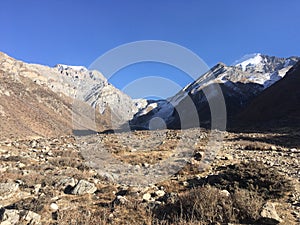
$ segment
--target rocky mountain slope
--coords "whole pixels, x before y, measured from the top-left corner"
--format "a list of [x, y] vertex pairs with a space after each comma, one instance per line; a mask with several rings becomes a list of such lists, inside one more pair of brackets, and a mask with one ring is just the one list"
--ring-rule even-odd
[[134, 114], [138, 111], [137, 105], [143, 105], [147, 100], [141, 101], [137, 104], [129, 97], [116, 88], [109, 84], [103, 75], [97, 71], [89, 71], [85, 67], [77, 66], [68, 66], [59, 64], [53, 68], [36, 64], [29, 64], [14, 59], [3, 53], [0, 53], [1, 87], [1, 95], [0, 110], [3, 122], [1, 122], [1, 137], [14, 135], [18, 136], [37, 135], [63, 134], [70, 133], [71, 129], [80, 130], [99, 130], [108, 129], [112, 126], [117, 126], [132, 118]]
[[295, 66], [290, 69], [284, 77], [284, 78], [279, 81], [264, 91], [249, 104], [245, 109], [239, 116], [240, 122], [243, 121], [249, 126], [257, 126], [258, 124], [263, 125], [267, 124], [272, 127], [285, 126], [299, 127], [300, 123], [300, 88], [299, 90], [300, 83], [300, 63], [298, 62]]
[[255, 54], [242, 59], [231, 66], [227, 66], [221, 62], [194, 82], [184, 88], [174, 96], [164, 101], [153, 102], [144, 109], [137, 113], [131, 123], [134, 126], [140, 126], [148, 128], [154, 118], [159, 117], [164, 121], [157, 125], [172, 128], [178, 128], [184, 126], [189, 127], [198, 126], [197, 118], [192, 118], [196, 110], [199, 116], [200, 126], [209, 126], [211, 122], [211, 117], [210, 102], [221, 103], [224, 95], [226, 110], [226, 114], [229, 124], [234, 117], [240, 111], [253, 99], [264, 90], [282, 78], [286, 73], [299, 59], [298, 57], [282, 58], [271, 57], [259, 54]]
[[33, 82], [31, 79], [21, 76], [15, 77], [15, 76], [0, 69], [0, 116], [1, 120], [0, 127], [0, 139], [36, 136], [58, 136], [64, 134], [69, 134], [72, 132], [71, 115], [71, 109], [72, 107], [70, 98], [59, 96], [47, 88], [42, 87]]

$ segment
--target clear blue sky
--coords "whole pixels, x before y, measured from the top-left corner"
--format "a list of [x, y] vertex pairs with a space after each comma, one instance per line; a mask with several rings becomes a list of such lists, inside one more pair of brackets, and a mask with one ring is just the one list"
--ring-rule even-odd
[[[299, 14], [300, 6], [299, 0], [212, 0], [154, 0], [150, 1], [142, 0], [81, 0], [0, 0], [0, 50], [16, 58], [27, 62], [38, 63], [53, 66], [58, 63], [89, 66], [95, 59], [109, 50], [119, 45], [138, 40], [161, 40], [173, 42], [188, 48], [197, 54], [211, 67], [219, 61], [230, 64], [244, 55], [256, 52], [283, 57], [294, 55], [300, 55], [300, 18]], [[129, 82], [137, 78], [147, 70], [147, 66], [141, 66], [134, 69], [130, 68], [110, 81], [121, 89]], [[154, 75], [167, 72], [167, 69], [157, 67], [157, 71], [149, 70], [148, 75]], [[178, 83], [182, 86], [191, 80], [184, 78], [178, 78]], [[172, 68], [169, 73], [180, 73]]]

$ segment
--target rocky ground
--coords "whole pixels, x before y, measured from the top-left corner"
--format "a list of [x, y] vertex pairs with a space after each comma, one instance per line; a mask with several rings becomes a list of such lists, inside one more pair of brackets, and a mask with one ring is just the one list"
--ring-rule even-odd
[[[160, 131], [138, 131], [113, 134], [101, 134], [83, 137], [64, 136], [56, 138], [8, 141], [0, 143], [0, 221], [0, 225], [15, 224], [184, 224], [300, 224], [300, 167], [299, 163], [300, 145], [300, 130], [282, 130], [270, 133], [243, 133], [217, 132], [217, 141], [211, 144], [211, 133], [201, 129], [190, 129], [185, 131], [164, 130]], [[105, 159], [105, 151], [110, 152], [113, 159], [118, 159], [116, 165], [120, 165], [119, 171], [106, 167], [110, 162], [105, 165], [96, 165]], [[159, 167], [169, 158], [173, 159], [170, 163], [170, 167]], [[98, 146], [99, 152], [91, 151], [94, 145]], [[178, 165], [184, 167], [176, 171]], [[220, 149], [213, 149], [218, 145]], [[138, 174], [134, 178], [131, 174]], [[158, 178], [152, 180], [150, 176]], [[167, 170], [171, 173], [162, 173]]]

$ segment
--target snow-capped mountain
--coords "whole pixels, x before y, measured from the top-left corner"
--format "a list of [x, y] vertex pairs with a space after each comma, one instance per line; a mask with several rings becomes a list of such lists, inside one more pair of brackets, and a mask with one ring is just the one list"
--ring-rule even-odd
[[252, 76], [247, 78], [251, 81], [262, 85], [266, 88], [270, 86], [277, 81], [281, 79], [292, 66], [298, 61], [298, 57], [282, 58], [272, 57], [260, 54], [259, 52], [254, 54], [250, 54], [243, 57], [239, 60], [234, 63], [233, 66], [241, 68], [245, 72], [253, 74]]
[[[40, 112], [46, 112], [45, 116], [41, 116], [40, 125], [47, 117], [52, 118], [47, 129], [42, 132], [51, 132], [51, 126], [59, 127], [57, 133], [73, 125], [76, 128], [98, 130], [94, 125], [93, 119], [99, 119], [105, 129], [116, 128], [123, 125], [127, 126], [128, 119], [133, 129], [177, 128], [199, 126], [198, 120], [201, 126], [209, 126], [211, 119], [211, 102], [220, 97], [225, 100], [227, 113], [224, 112], [230, 121], [252, 100], [263, 91], [285, 76], [286, 72], [298, 61], [299, 57], [282, 58], [272, 57], [260, 54], [249, 55], [229, 66], [220, 63], [193, 82], [185, 87], [175, 95], [165, 100], [148, 100], [142, 99], [134, 100], [110, 84], [102, 74], [96, 70], [91, 71], [82, 66], [72, 66], [59, 64], [54, 67], [26, 63], [14, 59], [0, 52], [0, 68], [1, 76], [9, 81], [3, 80], [3, 87], [15, 86], [12, 88], [0, 88], [0, 95], [6, 105], [0, 104], [0, 116], [15, 118], [12, 122], [6, 121], [5, 128], [12, 127], [11, 132], [22, 123], [28, 123], [25, 121], [34, 121], [31, 115], [37, 118]], [[9, 107], [11, 96], [22, 105], [22, 109], [29, 111], [35, 109], [41, 110], [25, 114], [28, 116], [24, 120], [21, 111], [16, 107]], [[24, 131], [28, 127], [37, 133], [42, 129], [39, 124], [36, 128], [33, 122], [30, 126], [24, 125]], [[28, 98], [28, 105], [21, 101]], [[74, 124], [74, 110], [77, 117]]]
[[[282, 78], [291, 67], [296, 64], [299, 59], [298, 57], [282, 58], [272, 57], [260, 54], [252, 54], [244, 57], [240, 60], [235, 62], [233, 66], [228, 66], [222, 63], [218, 64], [198, 79], [184, 88], [174, 96], [164, 101], [153, 102], [144, 109], [136, 114], [131, 124], [135, 126], [141, 126], [145, 128], [149, 128], [149, 123], [153, 118], [158, 117], [164, 121], [167, 127], [180, 127], [180, 121], [184, 120], [188, 122], [188, 118], [192, 116], [191, 112], [188, 108], [186, 102], [190, 99], [194, 102], [192, 107], [196, 107], [200, 121], [203, 125], [210, 123], [210, 109], [209, 102], [213, 99], [219, 98], [222, 93], [225, 101], [228, 119], [230, 120], [250, 101], [264, 90]], [[220, 87], [223, 93], [217, 91], [216, 84]], [[179, 111], [184, 109], [184, 113]], [[193, 124], [188, 125], [193, 127]], [[182, 117], [187, 117], [186, 119]]]
[[293, 127], [300, 128], [300, 91], [299, 87], [300, 83], [300, 60], [297, 64], [292, 67], [284, 77], [284, 78], [277, 82], [269, 88], [265, 90], [260, 94], [239, 114], [237, 122], [236, 127], [258, 128], [269, 129], [275, 127]]

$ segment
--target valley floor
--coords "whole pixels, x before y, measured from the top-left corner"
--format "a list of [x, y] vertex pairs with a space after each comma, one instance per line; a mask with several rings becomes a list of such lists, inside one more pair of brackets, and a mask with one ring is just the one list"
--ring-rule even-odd
[[[153, 131], [138, 131], [113, 134], [100, 134], [82, 137], [67, 136], [47, 139], [43, 138], [32, 140], [14, 140], [0, 143], [0, 220], [0, 224], [160, 224], [300, 224], [300, 218], [300, 131], [287, 129], [269, 133], [242, 133], [216, 132], [217, 140], [212, 144], [212, 132], [200, 129], [189, 129], [184, 131], [169, 130]], [[170, 168], [183, 165], [182, 169], [170, 174], [164, 174], [156, 165], [173, 156], [178, 156], [171, 164]], [[119, 171], [114, 167], [111, 171], [103, 171], [115, 161], [106, 161], [104, 151], [110, 152], [113, 159], [118, 159]], [[144, 178], [129, 176], [137, 171], [151, 171]], [[152, 185], [150, 175], [154, 177], [163, 173], [164, 179], [158, 177]], [[92, 151], [95, 144], [100, 152]], [[123, 163], [132, 166], [122, 167]], [[116, 174], [110, 173], [113, 169]], [[132, 183], [136, 186], [126, 185]]]

